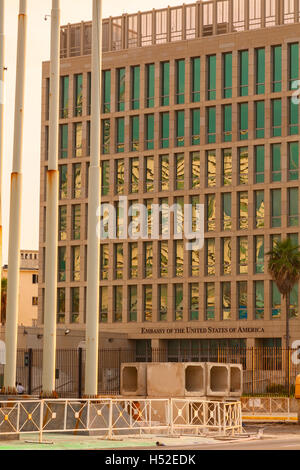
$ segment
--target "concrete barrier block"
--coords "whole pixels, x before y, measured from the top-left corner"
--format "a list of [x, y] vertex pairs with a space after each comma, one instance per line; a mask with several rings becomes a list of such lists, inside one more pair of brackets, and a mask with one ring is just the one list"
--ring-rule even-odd
[[241, 364], [231, 364], [229, 365], [230, 369], [230, 396], [233, 397], [241, 397], [243, 392], [243, 368]]
[[226, 364], [214, 363], [207, 363], [206, 366], [207, 375], [206, 373], [207, 385], [207, 397], [229, 397], [230, 389], [230, 365]]
[[185, 371], [185, 396], [190, 397], [201, 397], [206, 395], [206, 363], [184, 363]]
[[121, 364], [121, 395], [128, 396], [147, 396], [147, 363], [129, 363], [127, 364]]
[[185, 368], [183, 363], [148, 363], [147, 368], [147, 390], [148, 396], [153, 398], [158, 397], [185, 397]]

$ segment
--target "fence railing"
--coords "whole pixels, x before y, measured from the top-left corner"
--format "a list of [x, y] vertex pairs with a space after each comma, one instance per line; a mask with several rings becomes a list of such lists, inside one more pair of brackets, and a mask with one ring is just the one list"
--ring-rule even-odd
[[181, 433], [188, 429], [193, 429], [198, 435], [204, 432], [223, 436], [242, 433], [242, 423], [241, 402], [225, 403], [186, 399], [111, 399], [81, 400], [61, 400], [52, 400], [4, 401], [0, 402], [0, 435], [9, 436], [19, 434], [39, 434], [39, 442], [43, 442], [43, 435], [47, 433], [83, 433], [92, 431], [109, 438], [115, 435], [131, 435], [155, 432], [171, 434]]
[[[98, 377], [98, 391], [99, 395], [119, 396], [120, 392], [120, 372], [122, 363], [149, 362], [200, 362], [237, 363], [243, 365], [243, 394], [249, 396], [261, 395], [270, 396], [293, 396], [295, 380], [300, 371], [300, 360], [295, 351], [291, 349], [288, 351], [283, 348], [224, 348], [220, 347], [200, 350], [182, 349], [175, 352], [170, 350], [150, 348], [142, 352], [131, 349], [100, 349], [98, 359], [99, 364]], [[85, 349], [75, 350], [57, 350], [56, 359], [56, 390], [60, 398], [81, 398], [84, 393], [85, 363]], [[18, 350], [17, 359], [16, 380], [24, 386], [26, 394], [39, 396], [42, 389], [42, 367], [43, 350]], [[0, 364], [0, 389], [3, 384], [4, 366]]]

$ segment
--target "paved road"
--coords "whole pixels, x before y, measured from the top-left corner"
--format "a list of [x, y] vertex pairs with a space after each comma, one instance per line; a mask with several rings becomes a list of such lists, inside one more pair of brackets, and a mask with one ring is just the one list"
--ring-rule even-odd
[[[274, 439], [274, 437], [266, 438], [255, 440], [240, 442], [226, 442], [210, 444], [204, 444], [193, 446], [185, 446], [181, 447], [179, 446], [151, 447], [147, 447], [145, 450], [149, 451], [154, 450], [162, 452], [167, 452], [168, 450], [177, 451], [184, 450], [182, 451], [193, 450], [202, 451], [209, 450], [271, 450], [300, 450], [300, 436], [296, 437], [280, 439]], [[139, 448], [130, 448], [126, 449], [122, 449], [129, 452], [136, 450], [142, 451], [143, 449]], [[121, 451], [120, 447], [119, 449], [109, 449], [112, 450]]]

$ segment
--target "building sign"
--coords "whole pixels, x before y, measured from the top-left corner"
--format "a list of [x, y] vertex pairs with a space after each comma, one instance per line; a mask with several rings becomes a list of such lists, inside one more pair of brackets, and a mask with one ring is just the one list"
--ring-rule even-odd
[[262, 328], [241, 327], [223, 328], [224, 327], [218, 328], [209, 327], [205, 328], [184, 327], [182, 328], [141, 328], [141, 334], [161, 335], [164, 334], [201, 334], [205, 335], [210, 334], [239, 334], [260, 333], [264, 333], [266, 329]]

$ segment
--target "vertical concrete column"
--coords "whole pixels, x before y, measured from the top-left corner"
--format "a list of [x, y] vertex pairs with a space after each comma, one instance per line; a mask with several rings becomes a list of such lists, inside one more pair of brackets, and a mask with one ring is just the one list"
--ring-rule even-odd
[[245, 26], [245, 30], [249, 30], [249, 2], [248, 0], [244, 0], [244, 18]]
[[22, 176], [22, 157], [24, 105], [25, 85], [26, 55], [27, 33], [27, 0], [20, 0], [19, 6], [18, 27], [17, 60], [16, 75], [18, 79], [16, 83], [15, 104], [14, 132], [13, 161], [11, 179], [11, 189], [10, 208], [9, 231], [8, 270], [7, 306], [6, 323], [6, 363], [4, 371], [4, 388], [6, 392], [14, 392], [15, 388], [17, 349], [17, 332], [19, 301], [19, 284], [20, 250], [21, 212]]
[[101, 90], [102, 48], [102, 0], [93, 0], [92, 65], [92, 78], [91, 142], [91, 158], [89, 182], [88, 240], [87, 279], [87, 313], [86, 336], [86, 359], [85, 382], [85, 396], [96, 396], [98, 387], [98, 343], [99, 321], [98, 317], [99, 307], [99, 283], [100, 245], [96, 230], [98, 220], [96, 214], [101, 202], [100, 199], [100, 135], [101, 125], [100, 112]]

